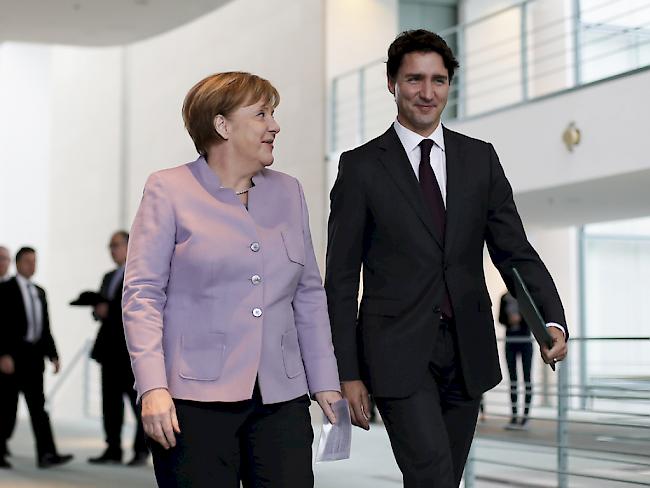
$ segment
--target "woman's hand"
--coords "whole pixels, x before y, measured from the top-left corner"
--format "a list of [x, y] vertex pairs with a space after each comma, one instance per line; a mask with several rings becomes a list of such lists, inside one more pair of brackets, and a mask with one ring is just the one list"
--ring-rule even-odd
[[336, 424], [336, 417], [330, 405], [342, 399], [342, 395], [336, 391], [322, 391], [314, 394], [314, 395], [322, 410], [329, 420], [331, 424]]
[[175, 407], [169, 391], [165, 388], [158, 388], [146, 392], [142, 397], [142, 420], [145, 433], [151, 438], [160, 444], [163, 448], [168, 449], [176, 445], [175, 433], [180, 433]]

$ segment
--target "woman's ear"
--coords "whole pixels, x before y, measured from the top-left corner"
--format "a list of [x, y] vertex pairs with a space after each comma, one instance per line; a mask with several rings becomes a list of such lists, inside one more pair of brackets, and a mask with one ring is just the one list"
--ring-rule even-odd
[[223, 115], [219, 114], [214, 117], [213, 123], [215, 130], [224, 140], [228, 140], [229, 136], [229, 127], [228, 123], [226, 119]]

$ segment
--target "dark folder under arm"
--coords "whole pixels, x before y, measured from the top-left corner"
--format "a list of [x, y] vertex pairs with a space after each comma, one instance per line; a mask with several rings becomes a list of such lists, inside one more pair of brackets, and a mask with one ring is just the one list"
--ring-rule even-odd
[[[546, 324], [531, 296], [522, 278], [517, 269], [513, 267], [512, 269], [515, 280], [515, 290], [520, 312], [526, 322], [529, 326], [535, 338], [539, 345], [546, 345], [549, 350], [553, 345], [553, 340], [547, 329]], [[550, 363], [551, 368], [555, 371], [555, 365]]]

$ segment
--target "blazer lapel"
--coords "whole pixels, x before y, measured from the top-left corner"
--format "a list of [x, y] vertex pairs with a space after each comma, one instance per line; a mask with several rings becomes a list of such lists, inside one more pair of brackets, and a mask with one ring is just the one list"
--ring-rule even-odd
[[442, 238], [436, 230], [433, 224], [433, 220], [428, 209], [426, 207], [418, 181], [413, 171], [412, 167], [400, 140], [392, 125], [379, 139], [379, 147], [382, 151], [379, 159], [417, 215], [440, 247], [443, 248], [443, 242]]
[[447, 182], [446, 207], [445, 246], [445, 254], [452, 248], [454, 239], [455, 239], [461, 219], [462, 195], [463, 175], [467, 174], [463, 169], [464, 162], [462, 158], [462, 148], [455, 134], [443, 126], [443, 132], [445, 147]]

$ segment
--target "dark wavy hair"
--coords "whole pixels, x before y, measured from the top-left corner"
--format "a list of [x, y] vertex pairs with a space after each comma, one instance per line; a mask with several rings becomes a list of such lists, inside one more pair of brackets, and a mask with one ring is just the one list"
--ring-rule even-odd
[[455, 70], [459, 68], [459, 64], [451, 49], [443, 38], [432, 32], [422, 29], [415, 30], [407, 30], [398, 35], [388, 48], [388, 56], [386, 64], [387, 71], [387, 75], [390, 79], [394, 80], [401, 65], [404, 56], [409, 53], [414, 52], [433, 52], [437, 53], [442, 57], [444, 65], [448, 72], [450, 84], [453, 78]]

